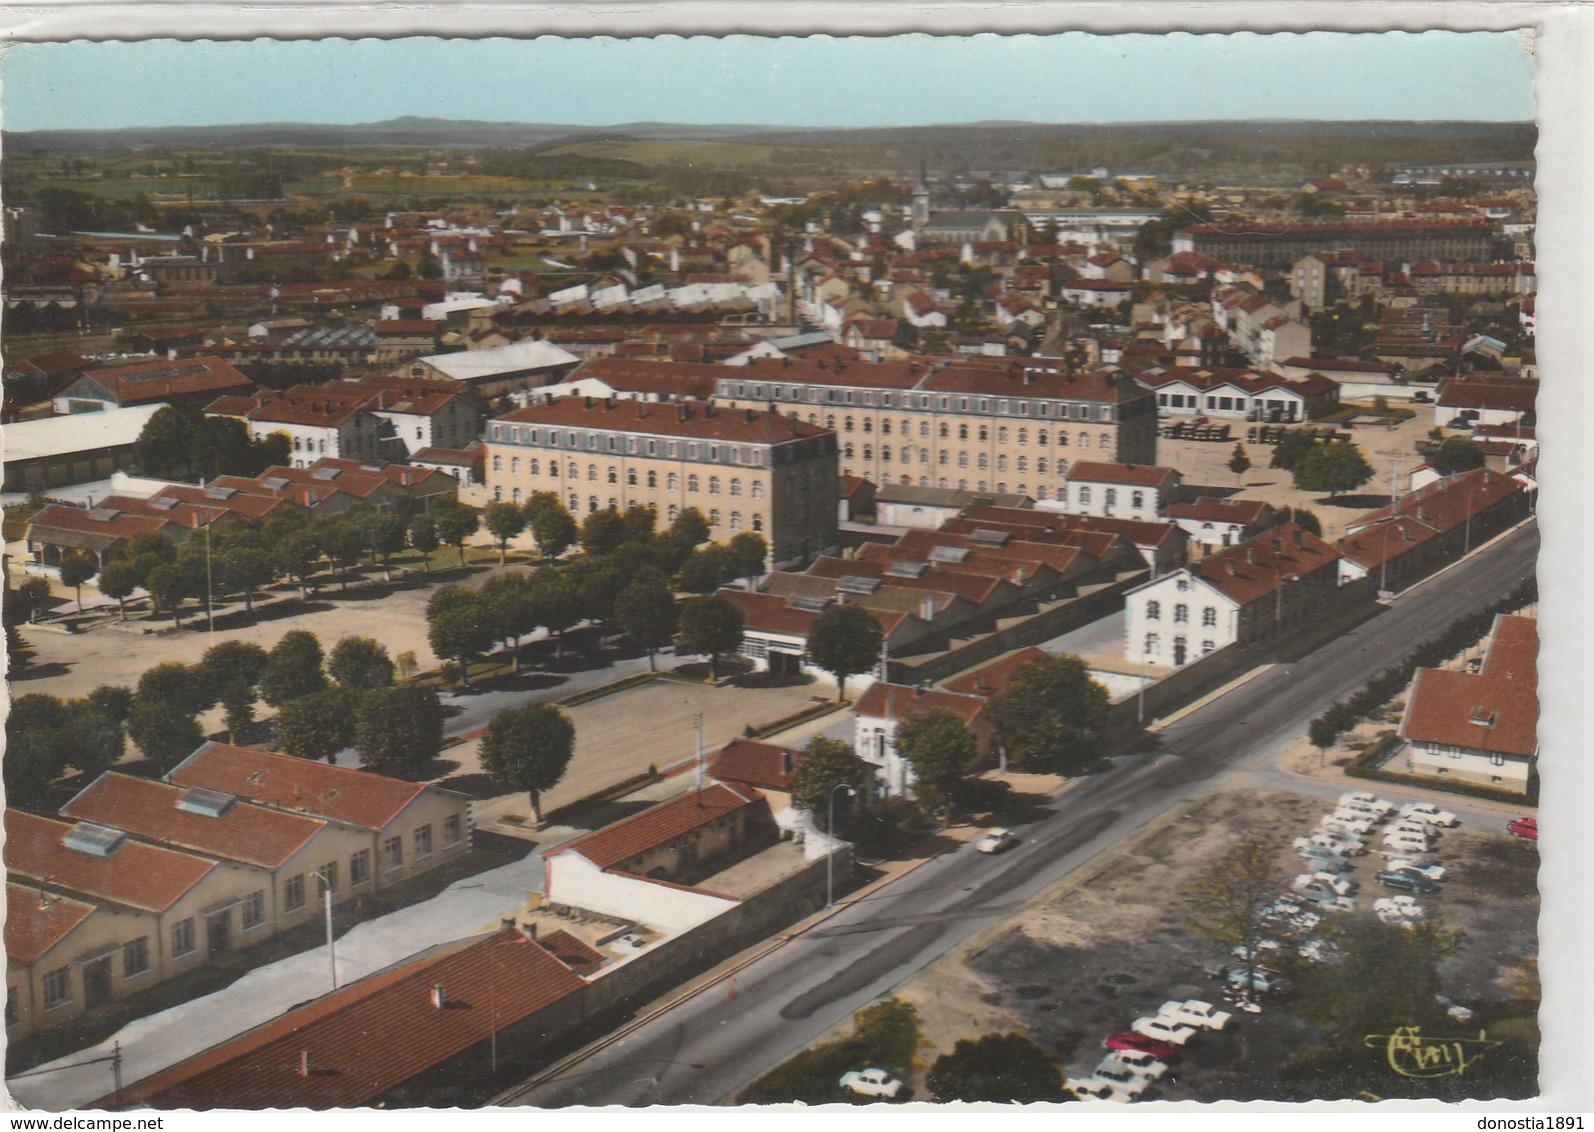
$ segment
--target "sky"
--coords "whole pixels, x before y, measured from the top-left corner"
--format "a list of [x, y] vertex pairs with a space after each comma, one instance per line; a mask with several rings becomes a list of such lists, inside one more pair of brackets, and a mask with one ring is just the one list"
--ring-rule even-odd
[[824, 127], [904, 126], [994, 120], [1077, 123], [1258, 118], [1525, 121], [1533, 118], [1533, 62], [1517, 32], [1375, 33], [978, 36], [608, 38], [176, 41], [12, 43], [0, 55], [0, 106], [7, 131], [281, 121], [348, 124], [407, 116], [592, 125], [648, 121]]

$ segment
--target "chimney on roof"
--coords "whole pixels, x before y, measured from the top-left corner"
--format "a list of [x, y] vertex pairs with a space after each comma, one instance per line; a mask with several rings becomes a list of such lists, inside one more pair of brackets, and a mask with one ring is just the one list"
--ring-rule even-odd
[[746, 419], [748, 423], [754, 422], [756, 418], [756, 411], [749, 407], [745, 412]]
[[606, 400], [606, 411], [613, 412], [617, 404], [617, 399], [612, 393]]
[[690, 405], [683, 401], [679, 406], [679, 420], [682, 422], [690, 421], [691, 413]]
[[1285, 540], [1282, 538], [1275, 538], [1273, 541], [1274, 549], [1276, 554], [1282, 556], [1285, 550]]
[[794, 769], [794, 754], [789, 750], [783, 750], [781, 756], [783, 773], [789, 775], [793, 773]]
[[1306, 545], [1305, 540], [1306, 533], [1304, 529], [1297, 527], [1294, 533], [1294, 541], [1297, 549], [1304, 549]]
[[1230, 576], [1237, 577], [1239, 572], [1239, 564], [1237, 560], [1231, 557], [1226, 562]]
[[308, 1049], [302, 1049], [299, 1056], [298, 1073], [301, 1077], [308, 1078], [312, 1072], [312, 1068], [310, 1052]]
[[586, 396], [584, 399], [585, 408], [589, 409], [589, 410], [593, 408], [595, 403], [594, 398], [590, 396]]
[[715, 416], [716, 405], [711, 401], [705, 403], [704, 408], [704, 414], [705, 418], [711, 418]]
[[1404, 541], [1408, 543], [1414, 542], [1414, 535], [1409, 528], [1401, 527], [1400, 529], [1404, 537]]
[[1246, 549], [1246, 557], [1248, 564], [1255, 566], [1257, 563], [1257, 554], [1255, 546], [1248, 546]]
[[430, 992], [430, 1000], [433, 1007], [437, 1009], [442, 1009], [446, 1004], [446, 997], [444, 985], [438, 982], [432, 986]]

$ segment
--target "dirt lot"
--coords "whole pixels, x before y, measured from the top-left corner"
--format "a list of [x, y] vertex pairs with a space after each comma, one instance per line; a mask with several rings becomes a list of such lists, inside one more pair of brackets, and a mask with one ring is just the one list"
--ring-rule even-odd
[[[1011, 921], [976, 938], [894, 993], [917, 1007], [926, 1040], [915, 1062], [918, 1075], [959, 1038], [1012, 1030], [1027, 1033], [1075, 1076], [1088, 1076], [1103, 1052], [1101, 1040], [1172, 997], [1220, 1001], [1220, 984], [1210, 972], [1231, 959], [1220, 946], [1184, 928], [1187, 884], [1202, 867], [1248, 832], [1278, 844], [1278, 865], [1288, 878], [1303, 870], [1289, 843], [1309, 831], [1324, 811], [1323, 800], [1294, 794], [1235, 790], [1198, 801], [1048, 893]], [[1444, 925], [1466, 929], [1466, 943], [1440, 970], [1447, 997], [1472, 1007], [1508, 998], [1507, 968], [1514, 959], [1536, 955], [1536, 851], [1525, 843], [1463, 827], [1443, 833], [1436, 856], [1452, 874], [1442, 894], [1422, 900]], [[1276, 1096], [1276, 1077], [1300, 1054], [1319, 1045], [1324, 1033], [1316, 1024], [1292, 1014], [1287, 994], [1222, 1033], [1204, 1033], [1190, 1043], [1176, 1081], [1163, 1084], [1159, 1096], [1169, 1100], [1259, 1099]], [[1374, 854], [1357, 860], [1360, 910], [1385, 893], [1371, 879], [1382, 859]]]

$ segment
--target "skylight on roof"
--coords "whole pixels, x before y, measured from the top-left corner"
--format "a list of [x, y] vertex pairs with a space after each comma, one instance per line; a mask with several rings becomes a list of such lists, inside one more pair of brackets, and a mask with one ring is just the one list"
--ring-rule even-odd
[[176, 803], [177, 808], [186, 812], [214, 818], [222, 817], [230, 810], [237, 800], [234, 796], [218, 791], [195, 787], [185, 790]]
[[89, 822], [78, 822], [65, 836], [62, 843], [66, 848], [95, 857], [106, 858], [113, 856], [127, 839], [126, 832]]

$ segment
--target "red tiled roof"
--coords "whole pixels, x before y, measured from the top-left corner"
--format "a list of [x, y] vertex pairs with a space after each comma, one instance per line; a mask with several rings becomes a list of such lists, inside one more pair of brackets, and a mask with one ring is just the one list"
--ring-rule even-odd
[[1050, 365], [1013, 359], [991, 359], [987, 361], [968, 357], [947, 366], [924, 383], [923, 388], [933, 392], [1018, 396], [1032, 398], [1115, 403], [1118, 399], [1118, 384], [1114, 376], [1102, 372], [1048, 373], [1043, 370], [1059, 364], [1053, 360]]
[[1068, 480], [1118, 484], [1166, 489], [1180, 474], [1177, 469], [1156, 466], [1083, 461], [1077, 461], [1068, 470]]
[[182, 787], [200, 787], [378, 832], [388, 826], [427, 787], [364, 771], [359, 771], [255, 749], [208, 741], [167, 776], [168, 781]]
[[[1523, 491], [1522, 484], [1511, 476], [1484, 469], [1475, 470], [1439, 479], [1401, 497], [1397, 503], [1357, 517], [1346, 525], [1351, 534], [1342, 543], [1346, 556], [1364, 565], [1369, 561], [1368, 555], [1382, 552], [1396, 558], [1407, 547], [1461, 526]], [[1390, 525], [1406, 532], [1398, 543], [1373, 533]], [[1374, 563], [1384, 560], [1379, 557], [1372, 557]]]
[[51, 893], [41, 894], [39, 889], [8, 883], [6, 887], [6, 907], [4, 938], [7, 960], [19, 966], [31, 966], [56, 946], [96, 911], [93, 905]]
[[380, 335], [393, 335], [397, 336], [414, 335], [435, 335], [443, 324], [439, 321], [422, 319], [379, 320], [375, 325], [376, 332]]
[[1480, 216], [1456, 220], [1433, 220], [1349, 221], [1314, 223], [1287, 222], [1281, 223], [1255, 223], [1239, 225], [1198, 225], [1178, 230], [1177, 236], [1201, 236], [1242, 237], [1262, 235], [1298, 236], [1331, 238], [1338, 235], [1361, 234], [1374, 234], [1382, 232], [1418, 232], [1492, 228], [1492, 222]]
[[123, 830], [140, 838], [267, 869], [278, 869], [326, 827], [325, 821], [242, 803], [232, 805], [223, 815], [213, 817], [184, 810], [178, 806], [188, 791], [172, 785], [107, 771], [60, 810], [63, 816]]
[[547, 854], [551, 856], [574, 851], [602, 869], [615, 867], [652, 849], [669, 844], [687, 833], [751, 806], [764, 804], [763, 796], [755, 789], [748, 789], [746, 795], [722, 783], [715, 783], [705, 788], [650, 808], [628, 819], [569, 842]]
[[536, 404], [494, 419], [503, 422], [563, 427], [567, 426], [605, 428], [632, 433], [732, 442], [774, 445], [833, 436], [833, 431], [767, 411], [714, 409], [701, 406], [652, 404], [633, 400], [611, 402], [567, 396], [548, 403]]
[[707, 773], [714, 778], [760, 789], [774, 790], [789, 793], [792, 788], [792, 773], [801, 756], [796, 750], [740, 737], [732, 741], [711, 757]]
[[166, 359], [84, 371], [80, 379], [92, 380], [107, 390], [123, 406], [149, 403], [175, 397], [253, 388], [254, 383], [222, 358], [199, 356], [174, 361]]
[[983, 696], [965, 695], [934, 689], [920, 691], [914, 687], [875, 682], [856, 703], [855, 714], [860, 718], [881, 718], [899, 720], [913, 714], [935, 710], [948, 710], [958, 715], [965, 723], [972, 724], [985, 709], [986, 701]]
[[9, 809], [6, 813], [6, 838], [4, 856], [7, 868], [20, 875], [93, 897], [158, 913], [170, 909], [215, 869], [217, 863], [183, 852], [126, 840], [110, 857], [101, 857], [65, 847], [63, 841], [73, 828], [72, 824]]
[[606, 956], [569, 932], [561, 929], [548, 935], [539, 937], [537, 941], [541, 946], [566, 966], [580, 974], [589, 974], [604, 964]]
[[1444, 379], [1438, 388], [1437, 405], [1447, 408], [1469, 408], [1483, 410], [1500, 410], [1526, 413], [1532, 411], [1536, 403], [1539, 386], [1537, 380], [1486, 376], [1459, 376]]
[[370, 407], [371, 392], [339, 386], [300, 386], [284, 391], [265, 391], [247, 398], [231, 397], [212, 403], [206, 411], [212, 415], [242, 416], [252, 421], [320, 427], [336, 427]]
[[1341, 555], [1337, 549], [1295, 523], [1288, 523], [1233, 547], [1215, 553], [1189, 568], [1191, 572], [1233, 599], [1243, 604], [1273, 593], [1289, 577], [1301, 579], [1321, 569], [1333, 568]]
[[[122, 1090], [123, 1104], [159, 1109], [270, 1108], [322, 1110], [365, 1106], [418, 1075], [446, 1063], [500, 1032], [581, 991], [587, 984], [545, 948], [512, 928], [487, 937], [446, 946], [442, 952], [370, 977], [328, 995]], [[432, 1004], [435, 986], [443, 987], [444, 1007]], [[307, 1054], [310, 1073], [301, 1073], [301, 1056]]]
[[1039, 648], [1029, 647], [986, 665], [943, 685], [945, 691], [968, 695], [991, 696], [1005, 688], [1021, 668], [1034, 661], [1048, 659], [1049, 655]]
[[731, 380], [774, 381], [823, 386], [847, 386], [888, 389], [912, 389], [917, 387], [929, 368], [923, 361], [900, 361], [873, 363], [861, 361], [846, 361], [812, 360], [801, 353], [788, 360], [760, 358], [737, 371], [719, 368], [718, 378], [722, 381]]
[[1531, 758], [1538, 749], [1537, 727], [1539, 714], [1536, 678], [1511, 679], [1500, 676], [1439, 669], [1420, 669], [1414, 682], [1400, 734], [1406, 739]]
[[1171, 504], [1164, 508], [1164, 514], [1171, 519], [1183, 519], [1196, 521], [1239, 523], [1251, 527], [1262, 522], [1272, 510], [1271, 506], [1260, 500], [1206, 497], [1194, 502]]

